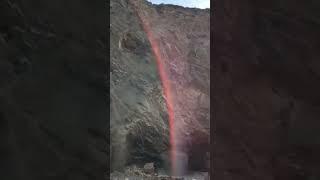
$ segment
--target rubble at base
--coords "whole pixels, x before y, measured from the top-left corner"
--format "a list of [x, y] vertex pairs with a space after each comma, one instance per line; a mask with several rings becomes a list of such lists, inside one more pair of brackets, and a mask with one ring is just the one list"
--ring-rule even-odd
[[154, 164], [152, 163], [147, 163], [144, 167], [140, 168], [136, 166], [131, 166], [126, 168], [123, 172], [115, 171], [110, 174], [110, 180], [209, 180], [210, 178], [208, 172], [194, 172], [187, 174], [189, 175], [181, 176], [177, 177], [168, 175], [161, 169], [153, 169], [155, 173], [146, 173], [145, 167], [147, 166], [151, 167], [151, 164]]

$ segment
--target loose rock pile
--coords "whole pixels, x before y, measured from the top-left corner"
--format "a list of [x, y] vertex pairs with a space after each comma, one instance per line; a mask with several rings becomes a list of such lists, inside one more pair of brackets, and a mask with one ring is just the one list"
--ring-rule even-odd
[[146, 163], [142, 168], [138, 167], [134, 165], [135, 166], [128, 167], [122, 172], [114, 171], [116, 172], [111, 173], [110, 179], [113, 180], [210, 180], [209, 176], [207, 172], [202, 172], [194, 173], [182, 176], [172, 176], [165, 174], [160, 170], [162, 169], [156, 169], [156, 168], [153, 163]]

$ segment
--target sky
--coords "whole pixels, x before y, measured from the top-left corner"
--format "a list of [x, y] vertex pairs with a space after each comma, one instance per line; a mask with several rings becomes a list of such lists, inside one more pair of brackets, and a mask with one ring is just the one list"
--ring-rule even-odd
[[210, 8], [210, 0], [147, 0], [155, 4], [162, 4], [160, 3], [167, 4], [172, 4], [186, 7], [201, 8], [201, 9]]

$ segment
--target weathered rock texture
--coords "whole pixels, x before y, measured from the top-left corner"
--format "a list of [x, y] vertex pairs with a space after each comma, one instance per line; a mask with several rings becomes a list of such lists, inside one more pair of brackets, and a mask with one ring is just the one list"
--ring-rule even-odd
[[108, 74], [105, 64], [106, 51], [106, 7], [103, 2], [83, 0], [79, 1], [71, 0], [40, 1], [36, 0], [25, 1], [15, 0], [2, 0], [0, 4], [0, 108], [1, 139], [0, 176], [2, 180], [69, 180], [102, 179], [107, 166], [107, 157], [108, 153], [106, 133], [108, 126], [107, 85], [106, 78]]
[[[125, 0], [119, 1], [113, 0], [111, 4], [111, 111], [111, 159], [112, 168], [118, 169], [130, 164], [138, 163], [155, 162], [158, 167], [164, 165], [169, 148], [169, 139], [168, 116], [166, 105], [164, 100], [163, 91], [157, 68], [156, 60], [151, 47], [146, 30], [149, 30], [159, 47], [161, 59], [165, 65], [165, 72], [168, 76], [172, 87], [171, 92], [174, 99], [173, 103], [175, 123], [178, 129], [176, 133], [180, 143], [179, 148], [189, 154], [191, 163], [194, 169], [203, 169], [205, 163], [200, 164], [196, 161], [200, 158], [203, 163], [206, 157], [204, 151], [209, 151], [208, 147], [209, 141], [209, 111], [210, 107], [209, 96], [209, 76], [210, 72], [209, 45], [209, 21], [210, 15], [209, 10], [192, 9], [169, 5], [153, 5], [145, 1], [137, 0]], [[143, 29], [144, 23], [148, 23], [148, 29]]]
[[115, 169], [122, 168], [126, 165], [134, 162], [137, 163], [145, 161], [159, 161], [159, 154], [166, 149], [168, 145], [168, 134], [166, 109], [162, 95], [161, 84], [158, 77], [157, 68], [153, 56], [149, 42], [133, 9], [127, 1], [111, 1], [110, 47], [111, 65], [110, 71], [111, 79], [110, 84], [111, 106], [111, 167]]
[[[210, 122], [209, 118], [210, 106], [209, 90], [210, 84], [210, 58], [209, 54], [210, 48], [210, 36], [210, 14], [209, 10], [183, 8], [178, 6], [155, 6], [155, 10], [148, 12], [142, 8], [141, 13], [146, 13], [144, 17], [150, 22], [150, 30], [158, 41], [162, 59], [164, 61], [166, 71], [172, 83], [171, 88], [173, 99], [174, 119], [176, 132], [177, 149], [181, 148], [182, 151], [200, 149], [204, 150], [204, 152], [198, 152], [195, 154], [205, 154], [205, 150], [210, 151], [205, 147], [199, 148], [209, 143], [209, 132]], [[191, 148], [191, 143], [193, 147]]]
[[212, 149], [214, 150], [213, 166], [214, 170], [213, 179], [226, 180], [232, 179], [243, 180], [274, 180], [315, 179], [319, 178], [319, 160], [320, 112], [319, 106], [320, 98], [319, 40], [320, 16], [319, 9], [320, 5], [318, 1], [278, 0], [258, 1], [246, 0], [242, 1], [232, 0], [216, 1], [213, 11], [213, 26], [211, 30], [213, 41], [211, 80], [213, 84], [211, 93], [214, 125], [214, 137]]

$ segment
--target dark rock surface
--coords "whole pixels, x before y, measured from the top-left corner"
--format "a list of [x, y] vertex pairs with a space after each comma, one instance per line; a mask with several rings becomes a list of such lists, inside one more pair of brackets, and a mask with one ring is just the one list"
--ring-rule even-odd
[[319, 60], [320, 55], [319, 48], [320, 37], [319, 35], [320, 5], [318, 1], [278, 0], [259, 1], [247, 0], [242, 1], [230, 0], [216, 1], [213, 11], [213, 26], [211, 30], [213, 42], [211, 78], [212, 84], [212, 103], [214, 125], [212, 150], [214, 150], [213, 166], [214, 170], [214, 179], [261, 180], [273, 180], [316, 179], [320, 177], [319, 162], [320, 119], [319, 108], [320, 97]]
[[107, 167], [107, 157], [108, 153], [106, 133], [108, 126], [108, 116], [107, 95], [108, 87], [106, 82], [107, 68], [105, 64], [106, 50], [105, 4], [101, 2], [64, 0], [46, 1], [32, 0], [28, 1], [12, 0], [2, 0], [0, 4], [0, 107], [1, 140], [0, 176], [2, 180], [13, 180], [17, 179], [30, 180], [69, 180], [102, 179]]

